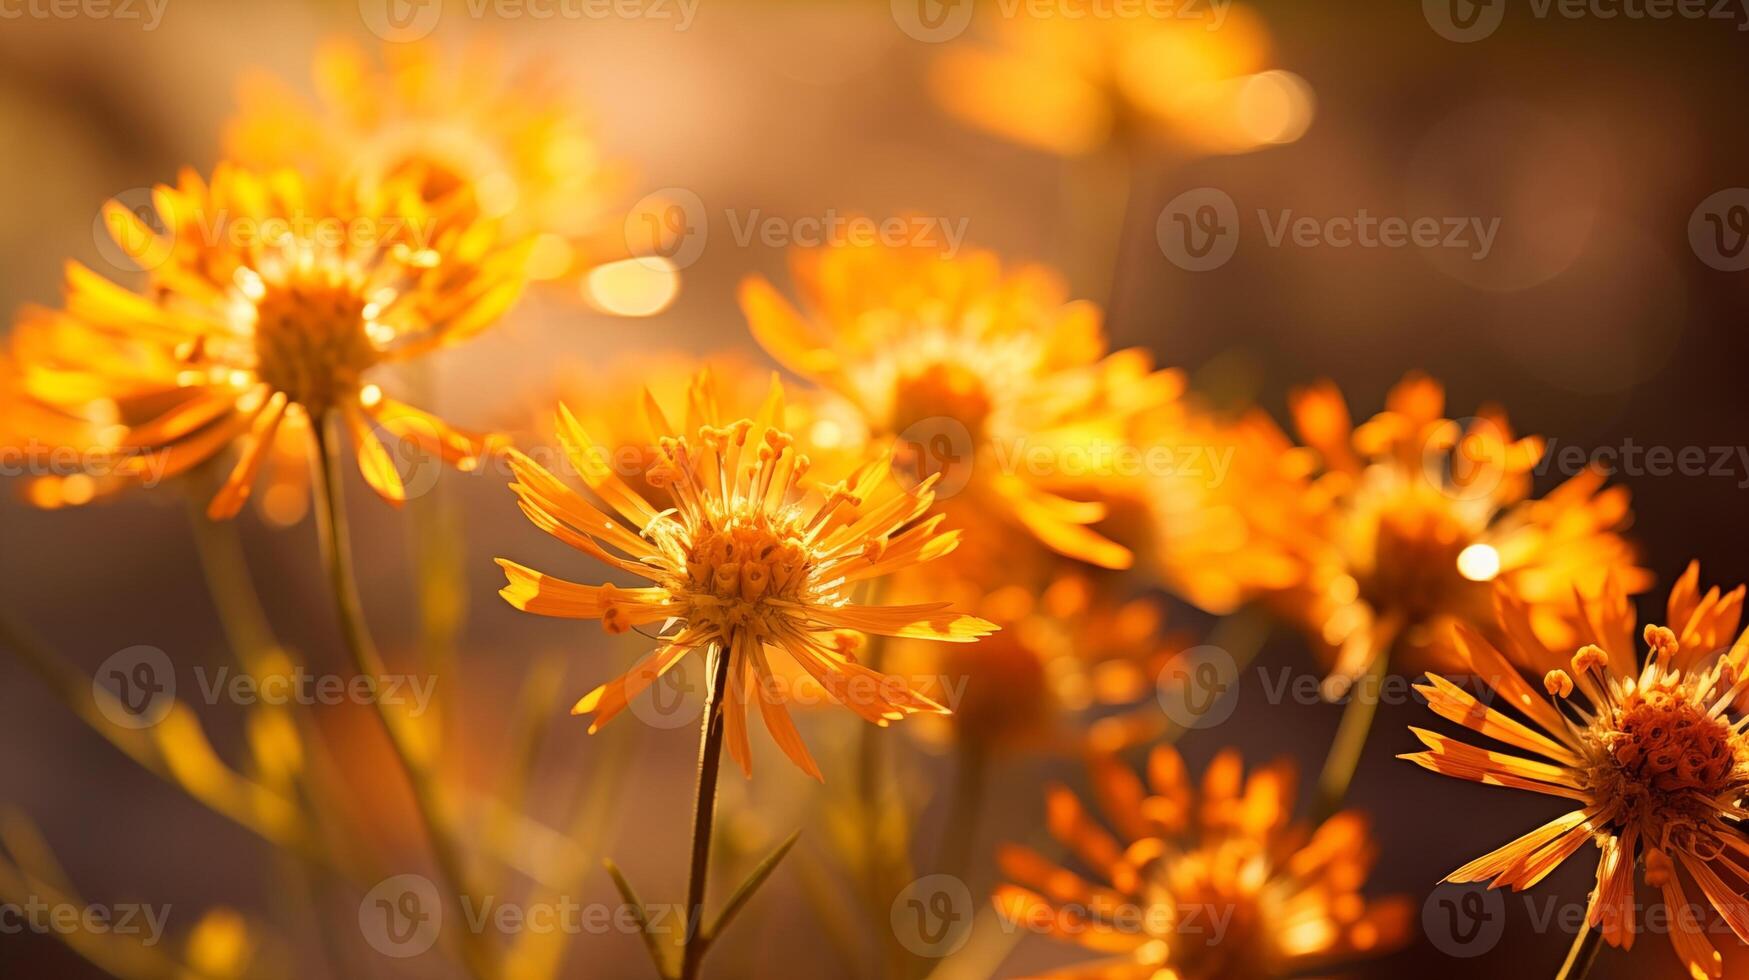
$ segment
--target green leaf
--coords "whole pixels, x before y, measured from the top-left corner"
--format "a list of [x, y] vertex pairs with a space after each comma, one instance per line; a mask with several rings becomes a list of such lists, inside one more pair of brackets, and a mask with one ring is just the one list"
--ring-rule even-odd
[[628, 905], [635, 919], [647, 950], [661, 978], [671, 980], [679, 974], [669, 966], [669, 958], [664, 952], [655, 934], [652, 930], [645, 910], [645, 906], [621, 871], [611, 859], [604, 859], [603, 864], [614, 883], [623, 901]]
[[708, 942], [721, 935], [735, 916], [771, 874], [782, 860], [798, 841], [802, 832], [799, 828], [763, 860], [736, 889], [703, 937]]

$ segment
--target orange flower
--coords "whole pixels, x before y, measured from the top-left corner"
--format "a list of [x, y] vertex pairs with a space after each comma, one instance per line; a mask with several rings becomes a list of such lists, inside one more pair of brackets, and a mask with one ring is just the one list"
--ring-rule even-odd
[[1058, 866], [1030, 848], [1010, 844], [998, 854], [1003, 873], [1018, 884], [1000, 886], [994, 900], [1008, 922], [1046, 931], [1106, 956], [1056, 976], [1192, 980], [1256, 980], [1308, 975], [1359, 957], [1386, 953], [1406, 941], [1411, 921], [1409, 903], [1400, 897], [1369, 903], [1359, 894], [1375, 857], [1365, 816], [1350, 810], [1311, 829], [1291, 823], [1296, 784], [1292, 766], [1284, 761], [1245, 776], [1239, 753], [1225, 750], [1206, 770], [1199, 799], [1177, 752], [1164, 744], [1153, 751], [1147, 769], [1147, 786], [1116, 757], [1095, 756], [1092, 773], [1096, 798], [1118, 837], [1099, 825], [1070, 791], [1058, 785], [1047, 791], [1046, 818], [1050, 832], [1092, 876]]
[[[1675, 951], [1693, 978], [1723, 977], [1722, 961], [1688, 902], [1689, 887], [1696, 887], [1743, 941], [1749, 942], [1749, 838], [1741, 822], [1749, 818], [1749, 722], [1740, 700], [1749, 687], [1749, 632], [1723, 653], [1740, 623], [1745, 590], [1699, 592], [1699, 564], [1692, 564], [1670, 593], [1665, 626], [1647, 626], [1641, 635], [1650, 652], [1641, 666], [1635, 648], [1633, 606], [1619, 590], [1582, 604], [1582, 647], [1568, 659], [1536, 638], [1529, 606], [1500, 590], [1500, 623], [1508, 656], [1472, 627], [1457, 626], [1455, 637], [1493, 689], [1525, 722], [1487, 705], [1435, 673], [1419, 688], [1435, 713], [1526, 755], [1480, 748], [1422, 729], [1411, 729], [1428, 750], [1402, 757], [1435, 772], [1472, 781], [1526, 790], [1569, 801], [1572, 811], [1453, 872], [1446, 880], [1528, 890], [1590, 842], [1601, 852], [1586, 921], [1612, 946], [1630, 949], [1635, 937], [1635, 866], [1666, 903]], [[1546, 698], [1518, 673], [1519, 665], [1551, 664], [1543, 679]]]
[[508, 72], [495, 48], [476, 44], [463, 58], [447, 61], [431, 43], [386, 44], [381, 67], [351, 41], [331, 41], [318, 50], [313, 70], [319, 99], [312, 105], [272, 76], [251, 76], [241, 85], [239, 113], [227, 129], [225, 145], [231, 159], [264, 170], [291, 166], [313, 175], [357, 183], [369, 192], [394, 181], [413, 180], [427, 201], [470, 209], [474, 215], [500, 222], [508, 236], [533, 239], [528, 271], [532, 279], [558, 278], [625, 255], [626, 248], [617, 205], [627, 182], [624, 172], [606, 159], [595, 135], [552, 73], [539, 64]]
[[106, 472], [113, 452], [113, 428], [58, 411], [30, 396], [25, 389], [25, 379], [16, 356], [0, 350], [0, 476], [19, 476], [25, 496], [32, 504], [47, 509], [87, 503], [110, 481], [105, 472], [90, 472], [101, 467]]
[[1541, 499], [1530, 498], [1532, 473], [1544, 450], [1536, 437], [1515, 438], [1500, 410], [1485, 407], [1467, 425], [1444, 417], [1445, 395], [1437, 381], [1412, 373], [1389, 393], [1386, 410], [1356, 428], [1340, 392], [1329, 381], [1293, 393], [1290, 404], [1304, 447], [1295, 447], [1268, 421], [1254, 420], [1248, 452], [1282, 462], [1274, 479], [1259, 485], [1234, 484], [1239, 505], [1278, 559], [1298, 569], [1291, 584], [1270, 596], [1321, 645], [1340, 679], [1357, 676], [1378, 656], [1395, 649], [1437, 669], [1465, 669], [1448, 639], [1454, 622], [1492, 630], [1494, 583], [1501, 583], [1530, 605], [1537, 630], [1553, 643], [1573, 637], [1574, 592], [1596, 593], [1611, 575], [1631, 593], [1647, 587], [1650, 574], [1635, 564], [1635, 550], [1620, 534], [1630, 517], [1626, 488], [1602, 490], [1603, 474], [1581, 472]]
[[1267, 29], [1254, 11], [1238, 6], [1205, 9], [1202, 16], [1139, 16], [1109, 0], [1090, 0], [1081, 15], [990, 17], [990, 42], [951, 45], [936, 61], [931, 77], [933, 95], [946, 110], [969, 124], [1011, 140], [1062, 155], [1078, 155], [1098, 150], [1109, 143], [1155, 138], [1171, 140], [1197, 153], [1235, 153], [1298, 139], [1312, 120], [1312, 97], [1306, 82], [1289, 72], [1268, 69], [1272, 47]]
[[917, 729], [984, 747], [1012, 751], [1042, 750], [1069, 753], [1091, 747], [1111, 751], [1163, 735], [1165, 719], [1154, 700], [1158, 673], [1187, 645], [1182, 637], [1166, 632], [1164, 604], [1150, 597], [1118, 598], [1113, 583], [1098, 582], [1082, 570], [1060, 571], [1042, 591], [1014, 584], [990, 592], [974, 581], [931, 581], [931, 595], [964, 598], [955, 602], [1001, 625], [1003, 631], [975, 645], [949, 647], [907, 642], [892, 647], [892, 666], [899, 674], [959, 687], [941, 692], [925, 685], [924, 692], [945, 701], [951, 693], [954, 715]]
[[741, 304], [757, 339], [781, 364], [841, 395], [855, 406], [873, 443], [898, 439], [898, 463], [903, 471], [940, 473], [946, 508], [960, 526], [972, 527], [983, 565], [997, 570], [1013, 561], [1015, 531], [1058, 553], [1106, 568], [1129, 568], [1132, 552], [1092, 529], [1107, 513], [1101, 501], [1065, 498], [1052, 490], [1069, 469], [1094, 467], [1127, 445], [1126, 422], [1136, 414], [1176, 398], [1183, 381], [1175, 372], [1154, 372], [1148, 355], [1137, 348], [1108, 355], [1098, 309], [1088, 302], [1067, 303], [1065, 287], [1054, 273], [1034, 265], [1005, 271], [997, 257], [981, 250], [950, 258], [927, 248], [851, 244], [795, 253], [794, 276], [809, 316], [804, 316], [761, 277], [747, 280], [741, 290]]
[[208, 183], [189, 171], [154, 195], [167, 235], [158, 236], [118, 202], [104, 213], [119, 242], [153, 271], [143, 294], [119, 287], [77, 263], [68, 266], [65, 309], [26, 309], [18, 326], [21, 346], [32, 354], [24, 369], [29, 392], [49, 404], [122, 423], [120, 472], [143, 482], [167, 480], [236, 447], [239, 457], [208, 511], [215, 520], [235, 515], [276, 441], [289, 435], [306, 444], [309, 426], [333, 414], [350, 431], [366, 481], [393, 503], [405, 498], [403, 481], [373, 424], [452, 464], [470, 468], [489, 447], [486, 440], [457, 432], [434, 417], [393, 400], [370, 378], [381, 370], [464, 340], [493, 324], [520, 294], [522, 251], [500, 248], [491, 226], [444, 219], [404, 189], [366, 197], [314, 190], [289, 171], [264, 175], [222, 165]]
[[548, 576], [501, 558], [509, 582], [500, 595], [523, 612], [599, 621], [611, 633], [653, 624], [672, 624], [655, 652], [626, 675], [594, 689], [575, 705], [573, 714], [592, 714], [593, 733], [690, 652], [728, 658], [724, 730], [730, 752], [747, 775], [752, 772], [746, 712], [754, 701], [774, 739], [794, 764], [818, 780], [820, 773], [776, 693], [767, 649], [785, 652], [834, 698], [871, 723], [883, 726], [912, 714], [944, 711], [939, 705], [857, 662], [860, 633], [968, 643], [995, 630], [989, 622], [952, 612], [944, 601], [902, 606], [861, 605], [850, 599], [856, 585], [947, 554], [958, 544], [959, 534], [940, 531], [941, 517], [922, 519], [933, 501], [932, 480], [867, 510], [860, 505], [887, 474], [887, 459], [873, 461], [818, 495], [800, 489], [810, 461], [774, 423], [784, 415], [782, 389], [776, 384], [755, 419], [722, 423], [708, 376], [693, 388], [680, 429], [647, 397], [643, 407], [661, 453], [643, 477], [664, 490], [665, 506], [654, 506], [632, 488], [563, 405], [558, 425], [570, 462], [611, 513], [603, 511], [520, 452], [510, 457], [522, 510], [537, 526], [610, 567], [650, 583], [644, 587], [588, 586]]
[[[560, 402], [569, 408], [582, 428], [614, 459], [621, 475], [646, 499], [663, 495], [665, 490], [647, 483], [648, 469], [660, 461], [660, 450], [641, 413], [627, 412], [625, 406], [641, 404], [646, 394], [667, 411], [682, 410], [706, 373], [723, 418], [753, 417], [763, 404], [771, 388], [771, 369], [738, 352], [728, 351], [701, 356], [673, 350], [635, 350], [603, 363], [569, 365], [557, 371], [556, 383], [528, 395], [528, 404], [542, 406], [532, 410], [534, 438], [542, 448], [556, 448], [562, 443], [549, 407]], [[786, 391], [785, 415], [777, 427], [795, 435], [797, 448], [812, 461], [803, 485], [809, 489], [844, 478], [863, 459], [860, 445], [853, 451], [847, 436], [855, 422], [847, 405], [816, 391], [800, 392]]]

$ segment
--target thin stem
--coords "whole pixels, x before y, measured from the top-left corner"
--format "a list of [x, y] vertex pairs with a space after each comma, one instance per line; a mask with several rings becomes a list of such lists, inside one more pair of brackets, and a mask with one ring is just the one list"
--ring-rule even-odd
[[271, 627], [250, 573], [243, 546], [233, 521], [214, 521], [206, 515], [203, 503], [208, 493], [189, 495], [189, 517], [198, 559], [223, 630], [234, 654], [243, 667], [253, 672], [260, 669], [263, 657], [277, 646]]
[[[345, 507], [337, 421], [332, 415], [314, 428], [317, 440], [315, 501], [323, 551], [342, 631], [355, 674], [378, 680], [387, 674], [386, 667], [369, 634], [359, 596], [351, 554]], [[477, 977], [492, 977], [495, 972], [493, 951], [480, 933], [464, 926], [470, 921], [468, 896], [475, 894], [469, 887], [464, 858], [445, 808], [435, 774], [419, 744], [413, 720], [393, 712], [382, 698], [371, 698], [376, 713], [405, 772], [441, 874], [445, 878], [460, 919], [463, 953], [469, 971]]]
[[1319, 779], [1313, 819], [1314, 826], [1337, 814], [1345, 800], [1364, 753], [1377, 711], [1381, 689], [1388, 672], [1397, 629], [1387, 623], [1374, 631], [1372, 639], [1374, 650], [1367, 673], [1350, 688], [1348, 701]]
[[731, 647], [719, 646], [715, 652], [700, 738], [697, 787], [693, 824], [686, 913], [687, 919], [680, 980], [697, 980], [710, 937], [703, 935], [703, 914], [708, 882], [709, 862], [724, 729], [723, 703], [729, 678]]
[[956, 747], [955, 779], [946, 822], [935, 862], [937, 872], [964, 879], [981, 819], [987, 781], [988, 749], [977, 740], [961, 740]]
[[1576, 936], [1565, 960], [1555, 980], [1585, 980], [1597, 958], [1601, 948], [1603, 935], [1601, 931], [1585, 924]]

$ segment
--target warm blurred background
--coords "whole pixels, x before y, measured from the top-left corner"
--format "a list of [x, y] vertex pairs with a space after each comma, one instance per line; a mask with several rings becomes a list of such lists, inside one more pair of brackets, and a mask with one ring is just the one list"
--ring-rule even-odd
[[[784, 249], [736, 240], [739, 222], [854, 212], [963, 220], [968, 241], [1064, 269], [1075, 295], [1109, 302], [1114, 345], [1144, 345], [1216, 401], [1282, 410], [1288, 386], [1331, 376], [1369, 413], [1406, 369], [1423, 368], [1446, 380], [1457, 415], [1490, 400], [1507, 406], [1519, 428], [1579, 446], [1739, 447], [1749, 415], [1741, 318], [1749, 278], [1707, 264], [1690, 243], [1690, 215], [1712, 193], [1745, 184], [1745, 21], [1537, 17], [1513, 3], [1495, 34], [1470, 44], [1444, 39], [1417, 2], [1258, 3], [1260, 65], [1293, 72], [1250, 119], [1256, 133], [1310, 126], [1296, 141], [1236, 153], [1202, 106], [1186, 106], [1182, 135], [1120, 158], [1107, 151], [1059, 153], [966, 125], [930, 94], [946, 46], [910, 37], [886, 3], [701, 0], [685, 30], [675, 3], [666, 20], [478, 18], [452, 3], [433, 37], [446, 45], [490, 35], [513, 54], [550, 57], [593, 112], [605, 150], [632, 168], [631, 200], [662, 188], [697, 196], [709, 233], [671, 307], [644, 319], [614, 318], [554, 291], [534, 292], [508, 324], [445, 360], [431, 385], [445, 418], [481, 427], [524, 424], [545, 392], [635, 350], [742, 351], [760, 364], [734, 296], [750, 272], [788, 283]], [[154, 30], [132, 20], [0, 19], [0, 308], [56, 301], [65, 256], [103, 270], [98, 213], [104, 200], [214, 162], [239, 76], [262, 68], [305, 88], [315, 45], [334, 34], [376, 43], [350, 0], [170, 0]], [[561, 556], [518, 515], [496, 476], [445, 474], [469, 581], [459, 648], [468, 706], [447, 748], [468, 782], [496, 780], [511, 706], [536, 659], [560, 653], [567, 672], [551, 687], [552, 735], [534, 770], [531, 811], [557, 813], [617, 755], [624, 763], [600, 841], [647, 893], [681, 894], [694, 732], [633, 725], [592, 739], [562, 711], [577, 694], [621, 669], [635, 649], [595, 628], [519, 615], [496, 599], [495, 555]], [[28, 812], [88, 900], [168, 902], [176, 913], [223, 904], [263, 918], [298, 900], [278, 890], [272, 851], [132, 764], [46, 696], [34, 675], [0, 659], [0, 802]], [[0, 498], [0, 581], [9, 602], [87, 671], [119, 649], [148, 643], [184, 662], [221, 662], [222, 643], [176, 498], [159, 493], [46, 512]], [[1545, 801], [1431, 777], [1391, 757], [1416, 747], [1403, 726], [1427, 721], [1418, 705], [1386, 705], [1351, 801], [1375, 814], [1382, 858], [1371, 887], [1424, 898], [1451, 867], [1556, 813]], [[1635, 534], [1663, 588], [1695, 557], [1713, 583], [1749, 579], [1741, 517], [1749, 460], [1734, 449], [1724, 474], [1634, 476]], [[711, 960], [712, 976], [855, 975], [814, 917], [808, 838]], [[1551, 976], [1567, 940], [1533, 928], [1548, 901], [1582, 902], [1591, 882], [1580, 861], [1510, 908], [1503, 941], [1476, 960], [1447, 956], [1418, 931], [1415, 947], [1360, 971], [1370, 977]], [[312, 536], [245, 517], [241, 528], [274, 625], [315, 663], [341, 663]], [[1500, 219], [1487, 259], [1456, 249], [1268, 246], [1255, 212]], [[1231, 743], [1255, 761], [1286, 753], [1314, 772], [1338, 718], [1335, 709], [1242, 696], [1233, 720], [1179, 742], [1194, 768]], [[362, 499], [354, 514], [372, 625], [391, 659], [405, 656], [416, 635], [407, 521]], [[1188, 272], [1167, 259], [1153, 237], [1160, 210], [1185, 190], [1216, 187], [1235, 201], [1243, 229], [1234, 258], [1212, 271]], [[756, 853], [808, 820], [806, 776], [768, 761], [756, 782], [725, 776], [724, 832]], [[1079, 780], [1075, 763], [1022, 756], [998, 761], [974, 857], [1003, 840], [1036, 839], [1045, 779]], [[400, 782], [371, 778], [380, 734], [361, 710], [336, 708], [322, 724], [340, 739], [387, 865], [409, 852]], [[34, 978], [97, 975], [50, 937], [0, 934], [0, 976]], [[583, 936], [563, 976], [646, 976], [648, 967], [634, 935]], [[1023, 122], [1088, 116], [1044, 77], [988, 83], [1020, 101]], [[1666, 943], [1648, 941], [1628, 956], [1605, 952], [1596, 978], [1678, 975]], [[1076, 958], [1070, 948], [1029, 937], [998, 973], [1014, 977]], [[1303, 643], [1279, 629], [1258, 660], [1265, 669], [1309, 669]], [[894, 729], [883, 736], [925, 773], [946, 771], [930, 746]], [[220, 750], [243, 736], [221, 705], [200, 711]], [[1098, 250], [1113, 249], [1126, 171], [1134, 174], [1117, 274]], [[848, 716], [810, 721], [810, 738], [828, 746], [852, 735]], [[300, 950], [350, 921], [346, 909], [289, 937]], [[918, 818], [922, 854], [944, 816], [939, 797]], [[373, 959], [370, 976], [430, 975], [428, 968]], [[590, 874], [582, 900], [613, 901], [606, 875]], [[1175, 608], [1171, 621], [1197, 635], [1214, 624]]]

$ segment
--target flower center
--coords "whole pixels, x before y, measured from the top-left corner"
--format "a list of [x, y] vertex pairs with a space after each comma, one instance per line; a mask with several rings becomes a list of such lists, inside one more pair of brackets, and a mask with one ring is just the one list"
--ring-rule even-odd
[[1374, 574], [1362, 578], [1362, 593], [1375, 608], [1401, 610], [1412, 623], [1446, 612], [1479, 594], [1486, 601], [1489, 589], [1470, 580], [1460, 573], [1459, 557], [1472, 542], [1470, 533], [1441, 500], [1429, 500], [1413, 492], [1387, 506], [1379, 515], [1374, 557]]
[[1708, 716], [1694, 702], [1671, 691], [1654, 689], [1630, 701], [1623, 709], [1617, 735], [1611, 740], [1610, 753], [1619, 769], [1659, 793], [1672, 794], [1693, 790], [1710, 797], [1728, 790], [1734, 763], [1730, 727], [1720, 718]]
[[1621, 828], [1637, 824], [1658, 846], [1667, 846], [1670, 836], [1687, 848], [1701, 846], [1711, 835], [1706, 829], [1718, 811], [1717, 800], [1738, 786], [1736, 748], [1731, 727], [1724, 719], [1709, 715], [1690, 695], [1685, 687], [1656, 687], [1628, 695], [1612, 728], [1604, 715], [1593, 735], [1602, 755], [1593, 765], [1591, 778], [1600, 798], [1618, 800], [1621, 808], [1614, 822]]
[[980, 441], [993, 406], [987, 387], [977, 373], [962, 365], [937, 362], [900, 378], [896, 388], [894, 402], [901, 413], [894, 418], [894, 431], [900, 433], [928, 420], [940, 418], [953, 419], [965, 427], [975, 442]]
[[256, 305], [254, 344], [257, 361], [256, 372], [261, 379], [318, 418], [333, 406], [357, 395], [363, 374], [378, 362], [379, 354], [366, 332], [368, 303], [350, 284], [294, 283], [267, 285]]
[[1142, 899], [1151, 908], [1144, 928], [1160, 942], [1166, 966], [1188, 980], [1250, 980], [1276, 975], [1269, 967], [1271, 944], [1262, 928], [1262, 910], [1256, 890], [1241, 883], [1239, 875], [1254, 879], [1262, 867], [1229, 850], [1186, 852], [1168, 865], [1155, 866], [1144, 886]]
[[732, 518], [720, 526], [705, 527], [686, 552], [687, 593], [694, 599], [693, 616], [716, 625], [719, 633], [726, 636], [738, 627], [749, 628], [762, 635], [772, 633], [770, 617], [779, 613], [772, 600], [800, 601], [808, 575], [807, 551], [798, 527], [760, 515]]

